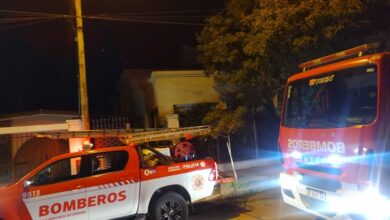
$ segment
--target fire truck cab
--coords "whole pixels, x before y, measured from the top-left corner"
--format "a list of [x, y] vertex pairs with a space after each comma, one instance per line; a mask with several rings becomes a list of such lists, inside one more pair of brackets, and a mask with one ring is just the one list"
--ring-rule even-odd
[[156, 151], [153, 152], [160, 157], [155, 166], [147, 166], [143, 161], [142, 149], [138, 147], [114, 147], [70, 153], [54, 157], [36, 168], [15, 183], [0, 189], [0, 219], [111, 219], [132, 216], [147, 216], [153, 219], [187, 219], [188, 213], [188, 205], [212, 195], [217, 177], [216, 165], [212, 159], [193, 160], [176, 163]]
[[284, 170], [280, 175], [281, 192], [285, 203], [326, 219], [388, 219], [390, 215], [390, 158], [388, 154], [390, 149], [390, 52], [363, 54], [378, 48], [379, 43], [373, 43], [360, 46], [321, 58], [301, 64], [302, 72], [294, 75], [289, 78], [285, 89], [279, 136], [279, 147], [282, 153]]

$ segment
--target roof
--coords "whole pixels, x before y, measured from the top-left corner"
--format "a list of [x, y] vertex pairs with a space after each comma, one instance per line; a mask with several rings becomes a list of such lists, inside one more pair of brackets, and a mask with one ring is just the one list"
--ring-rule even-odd
[[364, 56], [351, 59], [345, 60], [338, 62], [315, 68], [309, 70], [304, 72], [298, 73], [290, 77], [289, 76], [288, 82], [289, 82], [305, 78], [317, 76], [326, 73], [333, 71], [336, 71], [344, 69], [351, 68], [359, 66], [366, 65], [370, 63], [374, 63], [386, 56], [390, 55], [389, 51], [384, 53], [382, 53], [372, 54]]
[[79, 118], [79, 116], [78, 112], [70, 111], [66, 111], [50, 110], [38, 109], [40, 110], [32, 111], [22, 112], [0, 115], [0, 121], [18, 120], [45, 117], [64, 117], [68, 119], [72, 119]]

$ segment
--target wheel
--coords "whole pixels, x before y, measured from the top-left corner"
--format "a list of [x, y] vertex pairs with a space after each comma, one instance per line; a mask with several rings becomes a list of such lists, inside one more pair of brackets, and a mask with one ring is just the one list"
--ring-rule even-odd
[[173, 192], [170, 192], [163, 195], [155, 201], [155, 202], [152, 207], [151, 214], [151, 219], [154, 220], [187, 220], [188, 216], [188, 206], [186, 202], [182, 196], [178, 194]]

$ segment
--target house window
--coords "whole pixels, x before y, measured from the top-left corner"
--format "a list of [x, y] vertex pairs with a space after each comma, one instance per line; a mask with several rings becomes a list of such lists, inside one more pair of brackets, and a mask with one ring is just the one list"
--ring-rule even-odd
[[192, 104], [174, 105], [174, 107], [173, 105], [174, 113], [179, 115], [179, 122], [181, 127], [198, 126], [203, 124], [203, 119], [207, 114], [207, 113], [213, 109], [214, 109], [217, 104], [218, 103], [200, 103], [196, 104]]

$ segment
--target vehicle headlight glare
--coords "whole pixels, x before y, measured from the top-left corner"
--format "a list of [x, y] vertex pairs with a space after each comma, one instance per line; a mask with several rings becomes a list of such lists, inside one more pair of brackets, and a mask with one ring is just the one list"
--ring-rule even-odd
[[301, 160], [302, 158], [302, 153], [298, 151], [294, 150], [295, 151], [292, 151], [290, 155], [291, 155], [292, 158]]
[[332, 155], [331, 155], [327, 158], [327, 162], [332, 165], [335, 166], [339, 166], [343, 164], [344, 162], [343, 156], [342, 158], [340, 155], [334, 154]]
[[390, 210], [387, 208], [390, 207], [390, 200], [381, 195], [374, 189], [369, 188], [369, 189], [355, 195], [345, 196], [341, 197], [336, 200], [330, 202], [330, 209], [335, 210], [339, 213], [350, 214], [356, 214], [364, 216], [368, 220], [380, 220], [389, 219], [390, 215]]

